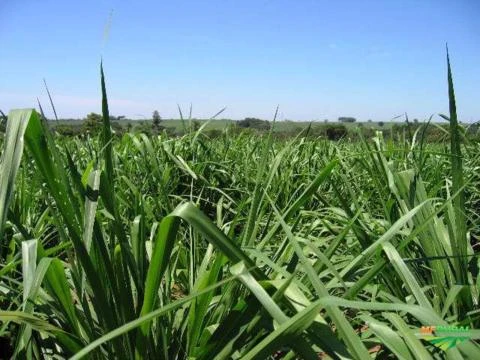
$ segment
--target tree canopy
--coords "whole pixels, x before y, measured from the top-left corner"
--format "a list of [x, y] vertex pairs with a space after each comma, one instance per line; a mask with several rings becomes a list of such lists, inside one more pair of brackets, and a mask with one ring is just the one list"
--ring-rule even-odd
[[356, 118], [352, 117], [339, 117], [338, 120], [340, 122], [347, 123], [351, 123], [356, 122]]

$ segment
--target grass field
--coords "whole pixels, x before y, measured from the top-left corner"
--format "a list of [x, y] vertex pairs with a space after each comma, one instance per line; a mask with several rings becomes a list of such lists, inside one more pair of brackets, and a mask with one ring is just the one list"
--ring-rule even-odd
[[[341, 124], [349, 128], [360, 126], [377, 130], [389, 130], [394, 124], [403, 125], [405, 122], [391, 121], [387, 121], [380, 127], [377, 122], [342, 123], [334, 121], [326, 123], [322, 121], [318, 122], [296, 121], [277, 121], [273, 131], [278, 132], [282, 132], [293, 133], [298, 132], [310, 126], [314, 128], [328, 126], [336, 124]], [[218, 130], [223, 131], [229, 126], [237, 124], [239, 120], [221, 119], [194, 119], [200, 126], [206, 124], [204, 128], [206, 130]], [[183, 124], [181, 119], [165, 119], [161, 121], [161, 126], [178, 132], [183, 130], [183, 126], [189, 124], [189, 120], [185, 119]], [[143, 124], [151, 124], [151, 120], [118, 120], [118, 124], [125, 128], [131, 125], [133, 129], [136, 126]], [[51, 120], [52, 125], [60, 125], [81, 126], [83, 121], [77, 120], [58, 120], [60, 121]]]
[[[380, 127], [377, 122], [349, 123], [342, 123], [334, 121], [325, 123], [326, 122], [288, 121], [277, 121], [273, 131], [278, 132], [285, 132], [292, 133], [297, 132], [310, 126], [317, 127], [322, 127], [334, 124], [342, 124], [349, 128], [354, 127], [359, 125], [377, 130], [388, 130], [395, 124], [403, 124], [396, 122], [386, 122]], [[205, 119], [195, 120], [201, 125], [208, 123], [205, 127], [206, 130], [223, 130], [230, 125], [237, 123], [239, 121], [224, 119], [215, 119], [211, 120]], [[178, 131], [182, 129], [182, 121], [179, 119], [167, 119], [162, 121], [162, 126], [169, 128], [173, 128]]]
[[41, 117], [33, 110], [10, 111], [0, 165], [0, 336], [4, 353], [19, 359], [63, 358], [114, 359], [372, 359], [480, 359], [480, 346], [471, 338], [444, 350], [417, 336], [420, 326], [456, 325], [479, 329], [477, 240], [479, 235], [480, 177], [479, 143], [465, 142], [457, 121], [452, 79], [449, 69], [450, 130], [447, 142], [432, 144], [423, 142], [422, 127], [403, 141], [384, 140], [381, 131], [374, 138], [352, 143], [297, 137], [285, 140], [275, 139], [268, 133], [255, 136], [225, 132], [214, 140], [203, 135], [202, 128], [176, 138], [127, 134], [120, 138], [112, 137], [102, 69], [103, 125], [100, 135], [83, 138], [53, 137]]

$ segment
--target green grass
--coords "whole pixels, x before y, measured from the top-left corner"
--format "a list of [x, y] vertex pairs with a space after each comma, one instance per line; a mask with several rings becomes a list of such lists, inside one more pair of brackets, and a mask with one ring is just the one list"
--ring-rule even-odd
[[472, 245], [480, 232], [478, 219], [480, 192], [478, 143], [465, 143], [457, 121], [452, 76], [448, 62], [450, 128], [444, 143], [424, 144], [421, 127], [413, 135], [386, 141], [381, 134], [355, 143], [329, 141], [301, 136], [280, 140], [268, 134], [230, 133], [228, 127], [215, 139], [204, 135], [205, 127], [176, 138], [130, 133], [119, 138], [112, 136], [104, 74], [101, 70], [103, 124], [101, 133], [83, 138], [54, 137], [35, 110], [10, 111], [0, 166], [0, 336], [15, 358], [162, 359], [269, 359], [279, 350], [283, 359], [317, 359], [320, 353], [335, 359], [389, 359], [480, 358], [480, 348], [475, 341], [466, 341], [444, 353], [415, 335], [421, 325], [459, 325], [479, 328], [477, 251]]
[[[283, 132], [294, 133], [307, 128], [311, 125], [315, 128], [320, 128], [335, 124], [342, 124], [349, 128], [353, 128], [361, 124], [362, 127], [378, 130], [389, 130], [394, 124], [403, 125], [405, 122], [391, 121], [385, 121], [383, 126], [379, 126], [377, 122], [342, 123], [335, 121], [330, 121], [326, 123], [322, 121], [315, 121], [311, 122], [305, 121], [277, 121], [274, 130], [276, 132]], [[212, 120], [206, 119], [195, 119], [195, 121], [202, 125], [208, 122], [204, 130], [218, 130], [223, 131], [229, 126], [237, 124], [237, 120], [225, 119], [216, 119]], [[169, 129], [179, 132], [183, 130], [182, 120], [178, 119], [162, 119], [161, 125]], [[118, 124], [125, 128], [129, 125], [133, 127], [137, 126], [143, 123], [151, 124], [151, 120], [117, 120]], [[58, 125], [81, 126], [82, 121], [68, 120], [61, 120], [52, 120], [51, 122], [53, 126]]]

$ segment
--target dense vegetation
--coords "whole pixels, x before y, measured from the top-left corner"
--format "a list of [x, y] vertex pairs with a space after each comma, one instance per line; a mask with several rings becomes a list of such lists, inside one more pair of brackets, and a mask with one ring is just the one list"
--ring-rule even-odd
[[[383, 130], [385, 140], [392, 139], [396, 141], [402, 141], [406, 138], [411, 141], [414, 133], [421, 127], [423, 139], [427, 142], [443, 143], [448, 140], [448, 131], [449, 125], [444, 123], [433, 123], [429, 122], [421, 123], [415, 118], [413, 123], [407, 119], [403, 122], [369, 122], [365, 123], [331, 122], [320, 123], [316, 122], [300, 122], [286, 121], [276, 122], [272, 129], [274, 138], [294, 138], [301, 132], [303, 137], [312, 139], [326, 139], [336, 141], [342, 139], [352, 141], [359, 141], [363, 138], [373, 138], [377, 130]], [[132, 120], [124, 119], [120, 120], [111, 116], [110, 124], [113, 132], [116, 136], [121, 136], [126, 133], [141, 134], [152, 136], [162, 133], [170, 138], [179, 137], [203, 127], [202, 134], [211, 138], [221, 136], [223, 132], [227, 131], [231, 134], [248, 133], [254, 135], [268, 134], [272, 126], [272, 122], [253, 118], [236, 121], [223, 119], [219, 120], [205, 120], [191, 119], [177, 120], [171, 119], [159, 121], [155, 120]], [[102, 131], [102, 118], [100, 114], [91, 113], [83, 120], [48, 120], [48, 125], [54, 135], [77, 137], [82, 137], [88, 134], [93, 135]], [[474, 141], [480, 140], [479, 122], [470, 124], [462, 124], [462, 130], [468, 139]], [[0, 122], [0, 134], [6, 130]]]
[[480, 232], [479, 143], [467, 140], [457, 122], [453, 90], [450, 76], [450, 125], [436, 143], [425, 142], [425, 124], [387, 138], [380, 132], [350, 144], [340, 135], [334, 143], [306, 130], [293, 138], [275, 138], [271, 132], [251, 133], [228, 128], [213, 137], [200, 128], [187, 128], [185, 134], [175, 138], [162, 131], [149, 137], [139, 132], [113, 136], [102, 72], [103, 110], [101, 128], [78, 137], [54, 136], [35, 110], [13, 111], [9, 114], [0, 167], [0, 334], [4, 351], [17, 358], [74, 358], [200, 359], [335, 358], [479, 359], [480, 347], [470, 339], [444, 352], [414, 335], [422, 325], [460, 325], [479, 328], [477, 243]]

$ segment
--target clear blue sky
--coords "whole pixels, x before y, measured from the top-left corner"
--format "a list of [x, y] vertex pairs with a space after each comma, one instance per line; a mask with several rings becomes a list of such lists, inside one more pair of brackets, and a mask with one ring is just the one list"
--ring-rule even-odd
[[[177, 102], [185, 111], [192, 102], [194, 117], [207, 118], [226, 105], [223, 117], [237, 119], [249, 116], [272, 119], [276, 104], [280, 105], [280, 119], [309, 120], [335, 119], [339, 116], [354, 116], [361, 120], [387, 120], [406, 111], [411, 118], [425, 119], [428, 115], [448, 112], [446, 80], [445, 42], [449, 42], [460, 119], [464, 121], [480, 120], [480, 0], [326, 1], [321, 0], [193, 1], [134, 1], [92, 0], [76, 1], [0, 0], [0, 109], [7, 111], [12, 108], [36, 106], [37, 95], [46, 109], [48, 103], [42, 79], [46, 78], [60, 117], [84, 117], [87, 112], [100, 112], [99, 62], [103, 55], [111, 113], [138, 118], [151, 116], [152, 111], [158, 109], [163, 118], [178, 117]], [[103, 38], [111, 9], [113, 13], [108, 39]]]

